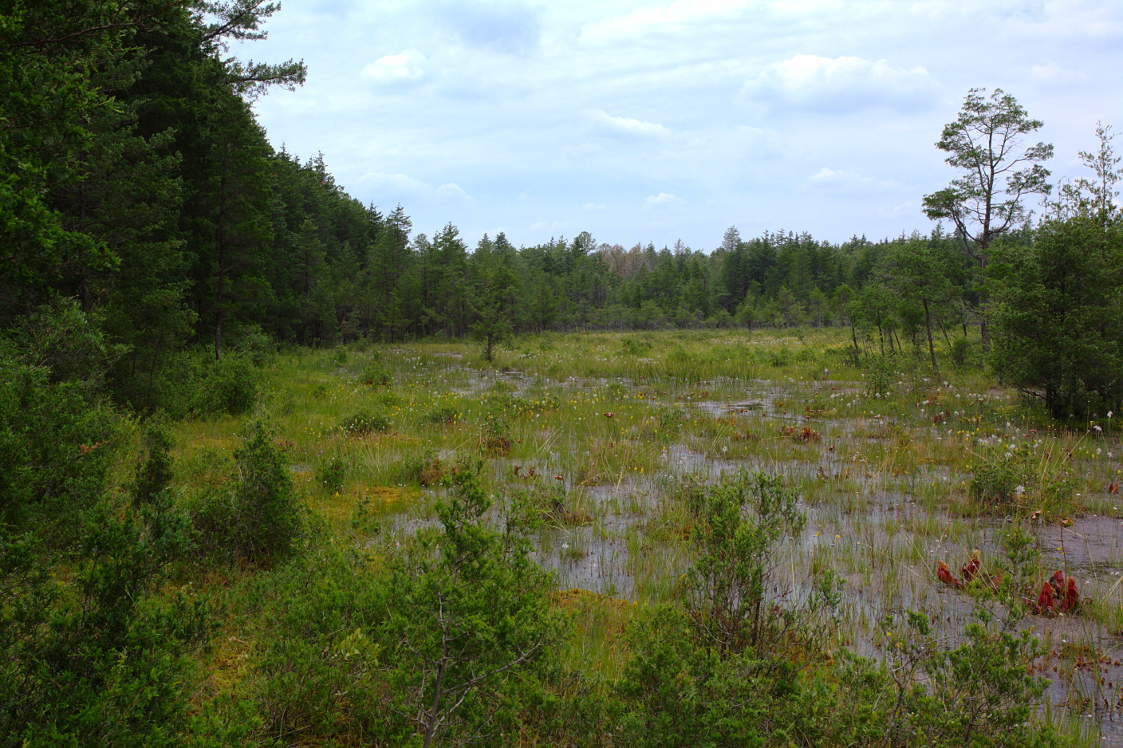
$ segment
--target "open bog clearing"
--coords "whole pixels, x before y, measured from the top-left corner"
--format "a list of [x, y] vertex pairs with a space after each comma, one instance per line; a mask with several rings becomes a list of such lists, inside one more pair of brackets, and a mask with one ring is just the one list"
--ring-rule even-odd
[[[973, 361], [935, 373], [907, 355], [855, 367], [845, 330], [805, 332], [691, 332], [555, 334], [524, 338], [486, 365], [476, 345], [461, 343], [378, 345], [279, 354], [267, 371], [266, 394], [257, 414], [273, 424], [300, 493], [319, 526], [377, 562], [394, 554], [407, 536], [435, 525], [434, 503], [446, 489], [442, 479], [480, 460], [485, 488], [494, 498], [488, 517], [498, 528], [530, 537], [536, 561], [556, 575], [560, 603], [577, 611], [568, 659], [612, 678], [624, 657], [620, 631], [637, 606], [670, 599], [693, 560], [693, 517], [686, 505], [689, 495], [744, 470], [779, 476], [798, 493], [804, 524], [773, 550], [765, 599], [820, 630], [825, 658], [845, 647], [876, 660], [889, 656], [896, 627], [908, 610], [927, 613], [937, 639], [953, 645], [977, 610], [990, 611], [991, 625], [1033, 630], [1045, 647], [1034, 668], [1051, 680], [1045, 710], [1087, 736], [1123, 741], [1123, 499], [1118, 492], [1123, 455], [1113, 413], [1074, 431], [1059, 431], [1014, 392], [1001, 388]], [[176, 468], [185, 484], [201, 486], [217, 471], [242, 423], [234, 418], [178, 426]], [[811, 604], [826, 574], [835, 593], [831, 605]], [[1054, 602], [1042, 601], [1042, 589], [1059, 570], [1061, 581]], [[951, 578], [937, 576], [942, 561]]]

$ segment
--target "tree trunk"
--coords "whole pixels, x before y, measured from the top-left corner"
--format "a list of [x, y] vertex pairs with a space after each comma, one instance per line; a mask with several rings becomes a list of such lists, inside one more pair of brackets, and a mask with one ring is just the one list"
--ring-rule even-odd
[[951, 343], [947, 328], [943, 322], [941, 318], [937, 320], [943, 335], [946, 343], [950, 350]]
[[934, 351], [932, 332], [930, 313], [929, 303], [927, 299], [924, 299], [923, 302], [925, 313], [926, 328], [927, 334], [928, 344], [933, 371], [938, 371], [936, 359]]
[[214, 349], [216, 361], [220, 360], [222, 349], [222, 318], [221, 315], [217, 317], [216, 322], [214, 336]]

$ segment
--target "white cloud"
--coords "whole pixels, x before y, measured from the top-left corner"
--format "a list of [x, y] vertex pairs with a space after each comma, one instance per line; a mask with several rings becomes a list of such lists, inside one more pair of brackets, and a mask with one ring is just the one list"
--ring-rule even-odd
[[650, 138], [664, 138], [670, 136], [671, 131], [662, 124], [625, 117], [611, 115], [602, 110], [595, 110], [588, 113], [593, 122], [603, 129], [617, 135]]
[[890, 65], [885, 59], [875, 60], [846, 56], [832, 58], [802, 54], [766, 66], [744, 84], [743, 93], [749, 98], [787, 107], [829, 111], [851, 111], [874, 106], [904, 106], [910, 108], [928, 105], [935, 84], [925, 67], [917, 66], [907, 68]]
[[664, 206], [682, 202], [681, 198], [673, 194], [664, 192], [657, 193], [659, 194], [649, 196], [646, 198], [645, 203], [650, 206]]
[[837, 170], [828, 167], [824, 167], [810, 176], [807, 181], [814, 187], [832, 190], [861, 191], [893, 190], [897, 185], [891, 180], [880, 179], [856, 172], [844, 170]]
[[360, 176], [359, 183], [365, 186], [369, 186], [381, 192], [403, 193], [416, 195], [430, 191], [430, 186], [423, 181], [402, 173], [390, 173], [371, 171]]
[[364, 67], [362, 71], [364, 77], [381, 84], [400, 84], [420, 81], [426, 74], [427, 57], [416, 49], [408, 49], [398, 53], [384, 56]]
[[580, 39], [586, 42], [612, 42], [640, 37], [653, 32], [681, 32], [701, 22], [733, 18], [751, 4], [744, 0], [677, 0], [669, 5], [657, 7], [641, 8], [624, 15], [601, 20], [587, 25], [582, 29]]
[[1031, 65], [1030, 78], [1037, 83], [1057, 86], [1084, 82], [1089, 77], [1083, 71], [1073, 70], [1059, 66], [1053, 63]]
[[436, 188], [436, 192], [437, 196], [443, 199], [452, 200], [470, 200], [470, 195], [456, 183], [445, 183]]

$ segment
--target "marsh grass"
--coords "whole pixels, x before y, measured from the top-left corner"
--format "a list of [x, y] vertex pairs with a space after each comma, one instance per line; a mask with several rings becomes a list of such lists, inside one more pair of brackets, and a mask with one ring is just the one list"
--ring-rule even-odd
[[[564, 587], [573, 578], [591, 589], [558, 593], [557, 605], [569, 612], [571, 634], [563, 658], [567, 666], [608, 683], [619, 677], [627, 652], [621, 633], [637, 606], [675, 599], [682, 574], [693, 560], [689, 540], [698, 521], [689, 510], [689, 496], [742, 467], [778, 474], [800, 495], [808, 527], [776, 552], [775, 564], [794, 600], [807, 598], [816, 578], [830, 571], [842, 579], [834, 636], [865, 653], [874, 653], [878, 627], [886, 612], [909, 607], [928, 611], [936, 628], [950, 636], [976, 599], [935, 581], [935, 563], [943, 559], [956, 571], [975, 547], [991, 560], [1002, 552], [998, 532], [1007, 517], [1025, 519], [1041, 509], [1032, 531], [1042, 538], [1063, 519], [1095, 512], [1120, 527], [1119, 498], [1106, 492], [1123, 455], [1116, 432], [1076, 433], [1046, 429], [1039, 414], [971, 364], [935, 373], [909, 356], [852, 360], [845, 330], [711, 331], [554, 334], [523, 337], [486, 364], [471, 343], [442, 341], [395, 345], [362, 344], [331, 350], [290, 350], [276, 354], [261, 375], [261, 395], [252, 414], [183, 421], [174, 426], [173, 481], [185, 503], [229, 483], [239, 434], [252, 417], [271, 424], [296, 490], [325, 541], [351, 552], [389, 559], [408, 534], [435, 523], [434, 503], [454, 465], [471, 456], [487, 461], [479, 480], [499, 500], [491, 521], [523, 525], [543, 564], [554, 565]], [[262, 624], [250, 620], [250, 571], [230, 568], [223, 633], [205, 667], [214, 692], [238, 692], [261, 655]], [[1101, 649], [1108, 633], [1123, 634], [1123, 592], [1113, 568], [1098, 568], [1088, 583], [1089, 602], [1078, 617]], [[1074, 735], [1091, 735], [1096, 725], [1054, 697], [1044, 717]], [[340, 424], [363, 413], [384, 419], [385, 428], [350, 434]], [[1058, 568], [1066, 558], [1044, 542], [1042, 567]], [[1046, 633], [1058, 621], [1033, 620]]]

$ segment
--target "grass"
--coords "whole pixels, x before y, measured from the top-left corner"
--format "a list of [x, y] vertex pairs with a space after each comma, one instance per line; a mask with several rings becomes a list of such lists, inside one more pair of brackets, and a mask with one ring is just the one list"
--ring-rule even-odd
[[[526, 336], [487, 365], [471, 343], [434, 342], [278, 353], [264, 373], [264, 397], [250, 415], [183, 422], [175, 426], [175, 483], [189, 499], [224, 485], [233, 470], [232, 452], [250, 419], [264, 419], [275, 428], [300, 496], [330, 542], [381, 557], [394, 553], [396, 537], [431, 522], [440, 477], [464, 460], [484, 460], [484, 487], [497, 498], [491, 516], [503, 523], [518, 496], [541, 562], [554, 566], [561, 590], [557, 604], [572, 614], [566, 663], [609, 681], [618, 676], [624, 654], [620, 633], [634, 606], [668, 599], [691, 558], [691, 521], [682, 493], [742, 466], [782, 474], [800, 493], [809, 522], [801, 537], [780, 546], [774, 560], [787, 588], [804, 589], [813, 575], [831, 569], [844, 579], [838, 637], [872, 653], [883, 614], [903, 608], [924, 609], [951, 638], [975, 599], [935, 581], [935, 563], [943, 559], [955, 571], [976, 547], [989, 559], [1000, 555], [998, 531], [1008, 519], [1034, 517], [1042, 539], [1063, 520], [1096, 514], [1120, 527], [1119, 497], [1107, 494], [1108, 481], [1119, 476], [1123, 450], [1113, 429], [1077, 433], [1045, 429], [1038, 413], [977, 369], [932, 372], [911, 356], [890, 357], [875, 389], [867, 385], [872, 372], [852, 365], [845, 330], [579, 333]], [[1092, 544], [1086, 550], [1096, 568], [1072, 570], [1088, 583], [1088, 601], [1079, 616], [1091, 639], [1103, 643], [1123, 632], [1122, 554]], [[216, 684], [235, 683], [254, 658], [252, 626], [232, 613], [209, 668]], [[1058, 700], [1048, 715], [1076, 736], [1096, 727]], [[1044, 565], [1056, 568], [1067, 560], [1041, 540]], [[1063, 623], [1031, 615], [1027, 624], [1047, 633]], [[237, 598], [242, 572], [231, 570], [231, 596]]]

